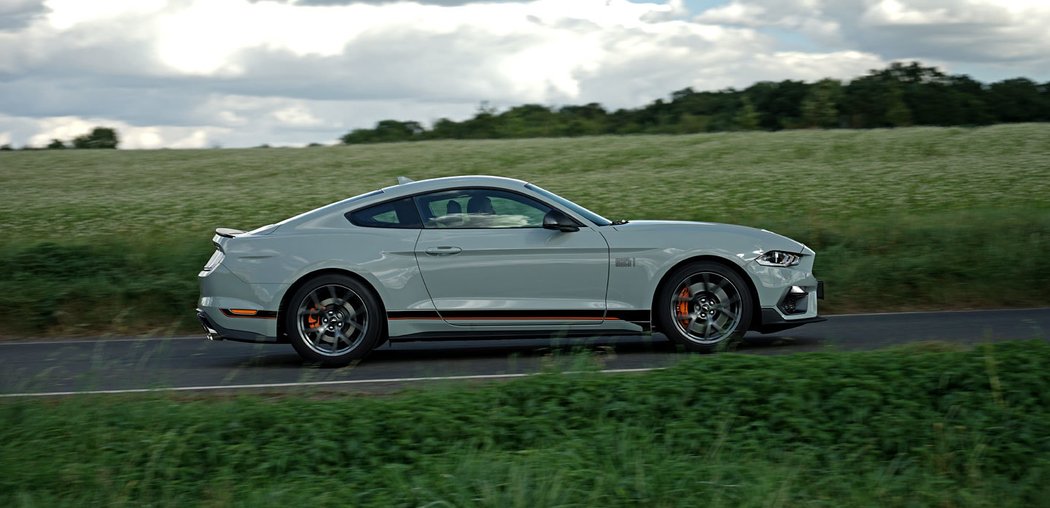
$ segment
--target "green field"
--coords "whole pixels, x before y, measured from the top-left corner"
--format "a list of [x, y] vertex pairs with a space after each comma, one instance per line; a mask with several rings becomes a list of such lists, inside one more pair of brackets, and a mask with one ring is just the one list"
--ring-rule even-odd
[[[1050, 370], [1050, 343], [1034, 341], [1007, 343], [967, 350], [936, 343], [868, 353], [815, 353], [768, 357], [732, 354], [690, 357], [669, 370], [629, 375], [547, 373], [520, 380], [476, 386], [435, 386], [390, 397], [363, 397], [308, 391], [282, 396], [257, 395], [222, 398], [188, 395], [94, 396], [53, 399], [0, 399], [0, 506], [488, 506], [499, 507], [600, 506], [823, 507], [858, 506], [1015, 507], [1045, 506], [1050, 495]], [[576, 369], [598, 358], [575, 357]]]
[[881, 130], [755, 132], [690, 135], [432, 142], [291, 149], [235, 149], [124, 151], [89, 150], [0, 152], [0, 323], [0, 336], [165, 333], [192, 332], [197, 271], [211, 253], [210, 237], [215, 226], [249, 228], [273, 222], [326, 203], [393, 183], [397, 175], [421, 178], [462, 174], [493, 174], [530, 180], [612, 218], [658, 218], [730, 222], [768, 228], [807, 243], [818, 252], [816, 271], [828, 283], [827, 311], [1024, 306], [1050, 304], [1050, 274], [1042, 260], [1050, 249], [1050, 124], [1022, 124], [975, 128], [916, 128]]

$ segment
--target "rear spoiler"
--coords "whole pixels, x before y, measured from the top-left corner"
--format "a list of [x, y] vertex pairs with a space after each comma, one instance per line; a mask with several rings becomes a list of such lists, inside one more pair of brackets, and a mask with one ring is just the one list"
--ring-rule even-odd
[[238, 235], [245, 233], [245, 231], [229, 228], [224, 228], [220, 227], [215, 230], [215, 233], [219, 236], [227, 238], [232, 238]]
[[229, 239], [245, 233], [244, 231], [230, 228], [224, 228], [220, 227], [215, 230], [215, 235], [212, 240], [212, 241], [218, 251], [225, 253], [224, 246]]

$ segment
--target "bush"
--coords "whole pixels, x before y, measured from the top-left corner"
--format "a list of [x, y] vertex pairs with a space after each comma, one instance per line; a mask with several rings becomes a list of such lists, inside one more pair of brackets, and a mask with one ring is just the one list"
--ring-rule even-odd
[[77, 136], [72, 143], [74, 148], [83, 149], [116, 149], [119, 143], [117, 132], [114, 129], [105, 127], [96, 127], [88, 134]]

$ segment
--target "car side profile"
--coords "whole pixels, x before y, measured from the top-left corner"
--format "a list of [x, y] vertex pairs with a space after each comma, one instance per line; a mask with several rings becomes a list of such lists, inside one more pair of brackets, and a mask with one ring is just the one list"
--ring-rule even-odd
[[562, 197], [522, 180], [488, 176], [464, 176], [415, 181], [399, 178], [399, 184], [346, 199], [252, 231], [218, 228], [213, 238], [216, 250], [199, 275], [201, 291], [197, 315], [211, 340], [290, 343], [306, 361], [338, 367], [360, 358], [386, 341], [652, 333], [657, 330], [689, 351], [707, 352], [726, 347], [750, 330], [767, 333], [822, 320], [816, 309], [824, 287], [812, 274], [815, 253], [801, 243], [768, 231], [727, 224], [673, 221], [611, 221]]

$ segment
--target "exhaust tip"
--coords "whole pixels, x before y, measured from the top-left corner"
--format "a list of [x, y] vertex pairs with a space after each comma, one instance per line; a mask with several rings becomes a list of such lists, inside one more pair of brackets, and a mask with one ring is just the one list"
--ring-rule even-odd
[[198, 309], [197, 314], [197, 318], [204, 329], [206, 333], [206, 338], [211, 341], [221, 341], [224, 339], [220, 334], [210, 323], [207, 317], [202, 311]]

